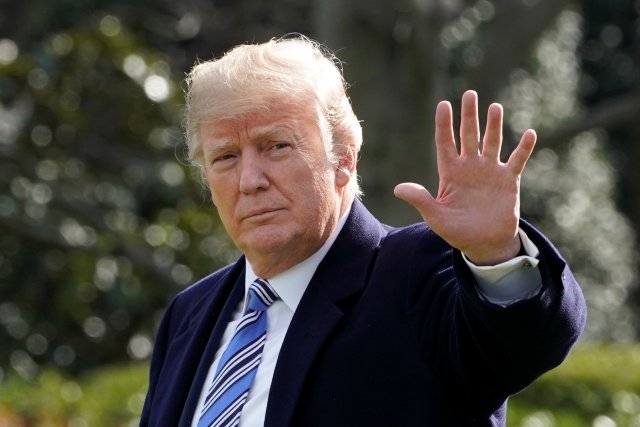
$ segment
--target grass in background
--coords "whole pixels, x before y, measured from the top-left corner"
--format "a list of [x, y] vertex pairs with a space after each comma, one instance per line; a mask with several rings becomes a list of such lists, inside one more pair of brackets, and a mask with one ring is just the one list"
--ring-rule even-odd
[[544, 375], [522, 392], [509, 400], [508, 427], [640, 427], [640, 345], [622, 346], [581, 344], [560, 367]]
[[[582, 344], [571, 355], [562, 366], [546, 374], [521, 393], [511, 398], [509, 404], [508, 427], [640, 427], [640, 344], [624, 346]], [[25, 427], [29, 426], [48, 427], [133, 427], [138, 425], [147, 385], [148, 366], [143, 362], [120, 366], [111, 366], [89, 372], [76, 378], [69, 378], [53, 370], [44, 370], [36, 379], [26, 380], [15, 375], [0, 381], [0, 427]]]
[[53, 370], [45, 370], [37, 379], [28, 381], [16, 376], [0, 383], [0, 427], [11, 427], [35, 426], [42, 427], [131, 427], [138, 426], [148, 382], [148, 365], [143, 362], [120, 366], [111, 366], [96, 370], [72, 379], [64, 376]]

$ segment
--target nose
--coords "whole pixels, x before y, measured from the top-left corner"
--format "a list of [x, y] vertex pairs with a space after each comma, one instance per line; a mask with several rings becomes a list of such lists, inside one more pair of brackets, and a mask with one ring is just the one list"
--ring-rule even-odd
[[250, 153], [245, 153], [240, 160], [240, 173], [239, 188], [242, 193], [251, 194], [261, 190], [266, 190], [269, 186], [269, 181], [260, 160], [260, 156], [258, 154]]

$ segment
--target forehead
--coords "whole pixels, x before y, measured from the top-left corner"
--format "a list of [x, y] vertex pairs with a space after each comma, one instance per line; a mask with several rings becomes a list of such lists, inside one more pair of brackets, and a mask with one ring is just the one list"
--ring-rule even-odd
[[271, 108], [258, 110], [227, 118], [217, 119], [205, 122], [200, 127], [200, 131], [203, 141], [236, 138], [241, 136], [253, 138], [276, 133], [287, 132], [298, 134], [310, 132], [318, 128], [317, 116], [308, 108], [280, 103], [274, 103]]

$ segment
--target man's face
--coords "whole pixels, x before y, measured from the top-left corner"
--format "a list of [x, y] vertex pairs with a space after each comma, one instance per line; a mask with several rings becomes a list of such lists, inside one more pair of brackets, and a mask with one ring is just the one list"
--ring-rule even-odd
[[345, 206], [345, 188], [350, 178], [348, 173], [333, 166], [328, 160], [316, 117], [310, 108], [275, 102], [271, 109], [229, 119], [225, 119], [203, 124], [200, 129], [206, 178], [222, 222], [236, 245], [247, 257], [258, 275], [267, 278], [286, 270], [314, 253], [329, 236]]

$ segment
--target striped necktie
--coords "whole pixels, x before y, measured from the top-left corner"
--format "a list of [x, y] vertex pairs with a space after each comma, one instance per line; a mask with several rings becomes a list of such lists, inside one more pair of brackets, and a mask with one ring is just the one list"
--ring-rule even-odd
[[266, 337], [267, 325], [267, 308], [279, 297], [272, 287], [266, 280], [258, 278], [250, 285], [248, 305], [227, 348], [224, 352], [219, 362], [211, 385], [208, 390], [204, 405], [197, 427], [222, 427], [238, 425], [242, 408], [246, 401], [253, 380], [260, 362]]

